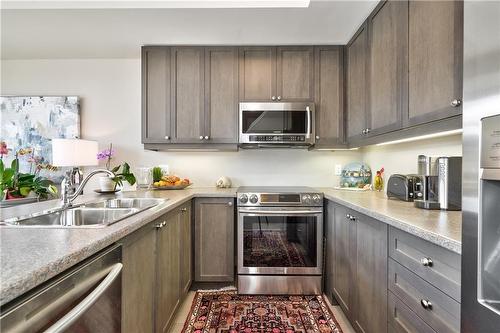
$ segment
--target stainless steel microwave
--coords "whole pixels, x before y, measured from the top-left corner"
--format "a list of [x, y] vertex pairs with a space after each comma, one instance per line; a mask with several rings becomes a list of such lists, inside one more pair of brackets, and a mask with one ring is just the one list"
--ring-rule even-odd
[[241, 102], [239, 106], [240, 115], [239, 116], [240, 123], [239, 128], [239, 142], [242, 147], [250, 148], [271, 147], [287, 147], [306, 148], [314, 144], [315, 136], [315, 123], [314, 119], [315, 113], [314, 103], [260, 102]]

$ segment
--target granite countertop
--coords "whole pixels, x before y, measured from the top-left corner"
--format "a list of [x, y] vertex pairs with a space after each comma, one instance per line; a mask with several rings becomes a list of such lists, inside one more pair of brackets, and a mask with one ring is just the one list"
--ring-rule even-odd
[[[225, 189], [219, 189], [213, 188], [195, 188], [178, 191], [148, 191], [126, 192], [118, 195], [124, 197], [143, 197], [166, 198], [170, 200], [159, 205], [111, 225], [101, 228], [68, 229], [0, 227], [0, 305], [3, 305], [108, 246], [185, 202], [196, 197], [235, 197], [237, 188]], [[56, 207], [60, 204], [58, 199], [44, 202], [2, 209], [2, 219]], [[90, 194], [78, 198], [75, 204], [103, 199], [107, 197]]]
[[[0, 227], [0, 305], [3, 305], [117, 241], [194, 197], [235, 197], [237, 188], [219, 189], [210, 187], [186, 189], [181, 191], [149, 191], [125, 192], [117, 196], [163, 198], [170, 199], [162, 204], [103, 228], [67, 229], [32, 228], [20, 228]], [[431, 211], [414, 208], [412, 203], [392, 200], [388, 200], [383, 193], [373, 192], [356, 192], [336, 190], [329, 188], [318, 188], [328, 199], [360, 212], [458, 253], [461, 253], [461, 212], [451, 212]], [[2, 209], [2, 219], [56, 207], [60, 204], [57, 199], [40, 203]], [[75, 204], [107, 198], [91, 194], [79, 197]]]
[[369, 191], [363, 192], [320, 188], [326, 198], [381, 221], [452, 251], [461, 255], [462, 211], [451, 211], [429, 210], [415, 208], [413, 203], [392, 199], [388, 200], [384, 192]]

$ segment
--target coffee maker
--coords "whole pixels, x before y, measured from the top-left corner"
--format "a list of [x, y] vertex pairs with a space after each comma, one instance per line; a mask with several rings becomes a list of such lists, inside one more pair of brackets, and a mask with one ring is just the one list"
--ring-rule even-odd
[[414, 202], [415, 207], [424, 209], [461, 210], [462, 187], [462, 157], [433, 157], [422, 155], [418, 155], [418, 174], [421, 179], [421, 183], [417, 184], [417, 198]]

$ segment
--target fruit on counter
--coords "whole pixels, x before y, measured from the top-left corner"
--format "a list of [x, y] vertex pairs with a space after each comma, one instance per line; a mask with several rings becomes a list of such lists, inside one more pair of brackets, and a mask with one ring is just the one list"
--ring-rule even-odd
[[162, 179], [163, 173], [161, 168], [159, 167], [153, 167], [152, 172], [152, 177], [154, 182], [158, 182]]
[[182, 179], [180, 177], [173, 175], [163, 175], [160, 180], [153, 183], [153, 186], [158, 187], [180, 186], [182, 185], [185, 186], [189, 185], [191, 183], [189, 179], [186, 178]]

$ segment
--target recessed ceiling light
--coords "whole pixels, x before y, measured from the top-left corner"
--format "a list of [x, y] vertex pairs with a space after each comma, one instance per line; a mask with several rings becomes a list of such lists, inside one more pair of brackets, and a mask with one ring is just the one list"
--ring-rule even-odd
[[138, 9], [159, 8], [204, 8], [208, 9], [213, 8], [305, 8], [309, 6], [310, 0], [142, 0], [47, 0], [2, 0], [2, 9], [113, 9], [134, 8]]
[[379, 146], [388, 145], [402, 143], [415, 141], [434, 138], [448, 136], [453, 135], [460, 134], [464, 131], [461, 129], [456, 129], [458, 130], [453, 130], [436, 133], [425, 135], [412, 137], [404, 139], [397, 140], [379, 143], [375, 146]]

